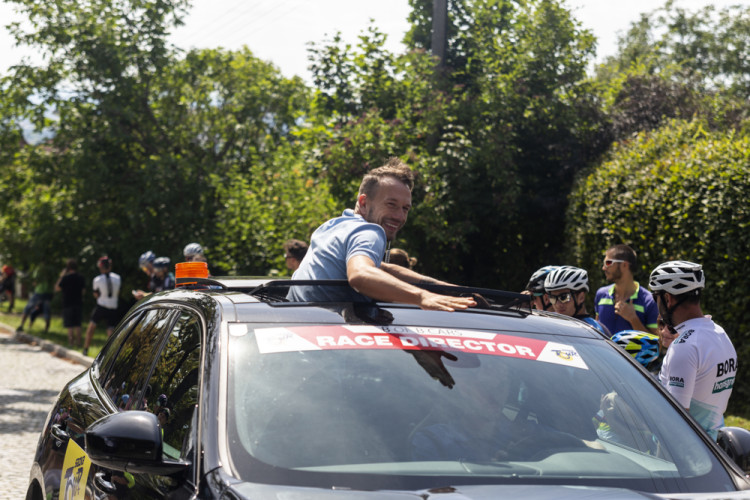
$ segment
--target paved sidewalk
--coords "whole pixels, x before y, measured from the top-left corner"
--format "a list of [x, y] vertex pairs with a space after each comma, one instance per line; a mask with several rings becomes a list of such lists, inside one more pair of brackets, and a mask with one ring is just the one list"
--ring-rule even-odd
[[0, 379], [0, 452], [4, 465], [0, 469], [0, 500], [24, 498], [38, 438], [51, 407], [65, 383], [83, 371], [90, 364], [91, 359], [28, 335], [16, 338], [11, 327], [0, 324], [0, 365], [2, 372]]

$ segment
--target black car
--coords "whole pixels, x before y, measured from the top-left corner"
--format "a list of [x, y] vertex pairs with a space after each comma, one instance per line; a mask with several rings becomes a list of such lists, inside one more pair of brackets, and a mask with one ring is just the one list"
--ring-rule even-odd
[[[719, 448], [639, 364], [600, 333], [578, 320], [531, 310], [526, 295], [450, 286], [450, 292], [481, 297], [479, 307], [459, 312], [424, 311], [409, 305], [384, 303], [296, 303], [285, 300], [289, 288], [298, 282], [224, 278], [181, 281], [192, 284], [145, 298], [130, 310], [91, 367], [66, 385], [50, 413], [38, 443], [26, 498], [362, 498], [618, 498], [702, 498], [700, 492], [720, 492], [722, 498], [750, 497], [750, 484], [744, 472]], [[721, 435], [727, 449], [746, 467], [746, 434], [732, 428]], [[306, 282], [306, 286], [346, 286], [330, 282]]]

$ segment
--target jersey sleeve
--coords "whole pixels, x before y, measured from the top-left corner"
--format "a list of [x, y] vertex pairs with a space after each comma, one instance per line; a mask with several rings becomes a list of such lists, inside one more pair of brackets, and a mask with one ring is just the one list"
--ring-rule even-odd
[[657, 321], [659, 313], [657, 304], [651, 295], [645, 300], [645, 320], [644, 325], [648, 328], [657, 329]]
[[667, 384], [667, 391], [685, 408], [690, 408], [691, 401], [695, 388], [695, 384], [698, 367], [698, 352], [696, 346], [690, 344], [686, 344], [675, 346], [674, 343], [671, 349], [674, 349], [670, 360]]
[[375, 224], [364, 224], [353, 231], [347, 240], [346, 253], [346, 263], [353, 257], [359, 255], [363, 255], [368, 257], [374, 262], [377, 267], [380, 267], [385, 250], [386, 239], [384, 230], [379, 226]]

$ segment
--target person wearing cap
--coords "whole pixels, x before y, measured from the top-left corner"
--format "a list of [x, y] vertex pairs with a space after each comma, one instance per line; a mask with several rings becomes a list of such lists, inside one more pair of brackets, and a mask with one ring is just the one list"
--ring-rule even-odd
[[545, 278], [551, 271], [555, 270], [558, 266], [547, 265], [534, 272], [527, 283], [525, 290], [520, 293], [531, 296], [532, 298], [531, 305], [534, 309], [546, 311], [554, 309], [547, 293], [544, 287]]
[[348, 280], [351, 290], [309, 286], [290, 286], [288, 300], [301, 302], [314, 301], [366, 301], [370, 299], [414, 304], [424, 309], [450, 311], [476, 306], [476, 301], [470, 297], [456, 297], [434, 293], [413, 285], [417, 283], [449, 284], [424, 276], [406, 268], [383, 261], [387, 247], [406, 222], [412, 203], [411, 191], [414, 184], [414, 172], [399, 159], [394, 157], [384, 165], [368, 172], [361, 181], [354, 210], [346, 209], [341, 216], [325, 222], [312, 235], [310, 247], [299, 268], [293, 273], [292, 280]]
[[175, 287], [175, 279], [173, 274], [169, 272], [170, 259], [167, 257], [158, 257], [153, 262], [154, 273], [149, 288], [154, 293], [176, 288]]
[[713, 439], [717, 438], [719, 428], [724, 426], [724, 416], [732, 391], [738, 366], [736, 351], [726, 332], [709, 317], [704, 316], [700, 304], [701, 293], [705, 286], [705, 277], [701, 265], [687, 261], [670, 261], [659, 265], [651, 273], [649, 287], [655, 299], [662, 319], [667, 327], [674, 328], [678, 335], [671, 343], [664, 359], [659, 376], [660, 382], [666, 389], [695, 419]]
[[146, 291], [139, 289], [132, 290], [132, 293], [136, 300], [140, 300], [151, 292], [151, 284], [154, 274], [154, 268], [153, 263], [157, 256], [150, 250], [143, 253], [139, 258], [138, 264], [140, 269], [148, 276], [148, 280], [146, 284]]
[[609, 330], [586, 312], [585, 297], [589, 289], [587, 271], [573, 266], [560, 266], [548, 273], [545, 278], [545, 290], [556, 313], [578, 319], [592, 326], [607, 336], [611, 337]]
[[175, 276], [169, 271], [170, 259], [167, 257], [158, 257], [152, 260], [151, 265], [153, 272], [147, 288], [148, 292], [141, 290], [137, 290], [133, 291], [134, 297], [139, 300], [151, 294], [175, 288]]
[[143, 253], [139, 258], [139, 268], [149, 277], [149, 282], [153, 274], [154, 270], [153, 265], [154, 260], [156, 259], [156, 254], [150, 250]]
[[121, 279], [119, 275], [111, 271], [112, 265], [111, 259], [107, 256], [103, 256], [97, 260], [97, 266], [101, 274], [95, 277], [93, 281], [93, 294], [96, 300], [96, 305], [93, 312], [86, 332], [83, 350], [83, 354], [87, 355], [93, 335], [95, 329], [98, 323], [105, 322], [107, 329], [107, 336], [110, 337], [114, 331], [114, 328], [119, 320], [118, 309], [118, 299], [121, 283]]
[[657, 334], [657, 322], [658, 310], [650, 292], [635, 281], [633, 275], [637, 265], [637, 254], [629, 245], [619, 244], [611, 247], [606, 251], [603, 263], [602, 270], [608, 282], [613, 283], [599, 288], [595, 294], [594, 307], [596, 319], [614, 333], [626, 330], [636, 330], [653, 334]]
[[193, 242], [186, 245], [183, 250], [183, 254], [185, 262], [190, 262], [195, 260], [196, 256], [203, 256], [204, 252], [202, 246], [198, 243]]

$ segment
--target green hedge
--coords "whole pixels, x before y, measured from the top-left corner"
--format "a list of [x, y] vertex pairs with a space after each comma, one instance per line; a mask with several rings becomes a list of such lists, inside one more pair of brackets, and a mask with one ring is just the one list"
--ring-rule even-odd
[[616, 145], [604, 162], [579, 180], [571, 194], [567, 222], [567, 247], [571, 261], [587, 269], [595, 276], [599, 276], [603, 252], [612, 244], [627, 243], [638, 252], [641, 268], [637, 276], [645, 285], [651, 269], [666, 260], [681, 259], [702, 263], [707, 281], [702, 308], [727, 330], [738, 352], [740, 368], [730, 405], [731, 412], [750, 415], [750, 371], [745, 363], [750, 357], [750, 286], [750, 137], [741, 134], [712, 132], [700, 121], [675, 121], [655, 131], [635, 136], [632, 140]]

